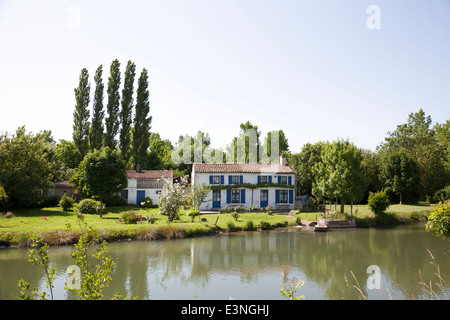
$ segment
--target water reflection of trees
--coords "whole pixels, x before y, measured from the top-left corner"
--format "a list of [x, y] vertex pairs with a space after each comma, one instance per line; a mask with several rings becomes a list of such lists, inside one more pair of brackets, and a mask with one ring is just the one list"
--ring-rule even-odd
[[[366, 268], [372, 264], [380, 267], [384, 281], [395, 283], [389, 290], [399, 290], [393, 294], [394, 298], [415, 298], [422, 293], [418, 273], [419, 268], [430, 279], [435, 271], [434, 266], [429, 264], [430, 258], [426, 250], [430, 249], [441, 267], [441, 274], [445, 280], [450, 279], [450, 272], [448, 254], [449, 244], [448, 240], [441, 240], [426, 232], [409, 228], [393, 229], [356, 229], [324, 233], [304, 232], [256, 232], [177, 240], [124, 243], [112, 243], [108, 245], [109, 251], [116, 264], [112, 277], [111, 287], [105, 290], [105, 297], [110, 297], [117, 292], [130, 295], [136, 295], [140, 298], [151, 298], [151, 284], [157, 283], [163, 287], [167, 283], [193, 284], [204, 287], [211, 283], [213, 276], [238, 276], [242, 284], [257, 282], [258, 278], [265, 274], [279, 274], [280, 278], [297, 276], [300, 271], [304, 280], [321, 288], [327, 299], [359, 299], [358, 291], [352, 287], [351, 270], [358, 280], [365, 295], [370, 295], [374, 293], [364, 287], [367, 277]], [[8, 270], [14, 269], [14, 259], [5, 259], [0, 270], [0, 279], [2, 283], [0, 294], [4, 298], [3, 288], [16, 287], [18, 279], [8, 280]], [[31, 283], [39, 283], [43, 277], [32, 264], [25, 263], [17, 271]], [[53, 262], [57, 270], [65, 270], [72, 262], [68, 249], [64, 259], [60, 253]], [[347, 286], [345, 275], [351, 284]]]

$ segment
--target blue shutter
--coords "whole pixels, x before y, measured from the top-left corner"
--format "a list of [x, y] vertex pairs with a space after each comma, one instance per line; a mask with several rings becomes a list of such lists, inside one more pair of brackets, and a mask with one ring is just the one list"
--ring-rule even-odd
[[269, 184], [273, 183], [272, 182], [272, 176], [269, 176], [268, 179]]
[[278, 176], [278, 184], [281, 184], [281, 176]]
[[211, 174], [209, 177], [209, 182], [211, 186], [213, 183], [213, 177]]
[[261, 182], [261, 177], [262, 176], [258, 175], [258, 184], [262, 183]]
[[292, 183], [292, 177], [290, 176], [288, 176], [288, 184], [291, 185]]
[[232, 183], [232, 176], [231, 175], [227, 176], [229, 177], [228, 180], [228, 184], [231, 185]]
[[243, 182], [243, 175], [240, 175], [240, 181], [239, 179], [241, 185]]
[[289, 190], [289, 203], [292, 204], [293, 202], [293, 190]]
[[280, 201], [280, 190], [276, 190], [276, 203], [279, 203]]
[[241, 192], [241, 203], [244, 204], [245, 204], [245, 189], [241, 189], [240, 194]]
[[221, 175], [221, 183], [223, 186], [224, 182], [224, 175]]
[[231, 203], [231, 189], [227, 189], [227, 204]]

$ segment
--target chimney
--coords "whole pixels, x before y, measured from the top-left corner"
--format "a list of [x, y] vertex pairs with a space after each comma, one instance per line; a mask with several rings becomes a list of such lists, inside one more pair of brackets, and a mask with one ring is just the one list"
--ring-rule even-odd
[[140, 165], [141, 164], [137, 164], [136, 167], [136, 172], [139, 172], [137, 173], [141, 172]]
[[280, 165], [285, 166], [287, 165], [286, 160], [285, 154], [283, 152], [280, 157]]

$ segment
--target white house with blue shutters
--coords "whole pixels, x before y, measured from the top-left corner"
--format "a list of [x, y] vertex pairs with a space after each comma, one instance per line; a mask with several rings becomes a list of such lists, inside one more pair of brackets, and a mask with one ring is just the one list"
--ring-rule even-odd
[[204, 183], [212, 187], [207, 199], [207, 201], [201, 205], [200, 210], [215, 210], [231, 206], [238, 206], [264, 208], [271, 205], [274, 210], [290, 210], [294, 209], [295, 198], [296, 194], [296, 184], [297, 174], [295, 170], [286, 163], [285, 155], [280, 156], [280, 163], [230, 163], [220, 164], [194, 163], [192, 171], [191, 183]]

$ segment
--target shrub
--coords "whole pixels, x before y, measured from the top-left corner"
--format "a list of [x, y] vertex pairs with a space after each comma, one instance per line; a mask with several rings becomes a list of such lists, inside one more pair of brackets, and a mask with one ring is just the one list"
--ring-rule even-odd
[[227, 231], [230, 232], [236, 230], [236, 226], [235, 225], [232, 221], [228, 221], [226, 227]]
[[368, 199], [368, 206], [371, 211], [378, 215], [383, 214], [390, 205], [389, 199], [385, 191], [382, 191], [374, 193], [370, 192]]
[[259, 224], [259, 228], [262, 230], [268, 230], [272, 229], [272, 225], [268, 221], [262, 220]]
[[156, 222], [156, 218], [155, 215], [149, 215], [151, 216], [146, 216], [147, 223], [154, 224]]
[[240, 216], [241, 215], [237, 212], [232, 212], [231, 215], [235, 220], [236, 222]]
[[272, 205], [271, 207], [270, 205], [265, 208], [265, 209], [267, 213], [268, 214], [272, 214], [273, 212], [273, 210]]
[[14, 214], [13, 213], [9, 211], [10, 212], [8, 212], [3, 215], [5, 219], [6, 218], [10, 218], [14, 217]]
[[296, 217], [296, 224], [298, 225], [302, 225], [301, 217]]
[[188, 211], [187, 215], [191, 217], [192, 218], [194, 218], [200, 214], [200, 211], [193, 208], [192, 208]]
[[437, 205], [433, 205], [430, 216], [428, 217], [428, 221], [426, 225], [426, 229], [436, 235], [445, 238], [450, 238], [450, 200], [446, 200], [448, 201], [438, 203]]
[[[87, 198], [89, 199], [83, 199], [78, 205], [78, 210], [80, 213], [87, 214], [97, 214], [100, 209], [101, 204], [100, 202], [93, 199]], [[104, 204], [102, 209], [106, 208]]]
[[144, 197], [146, 198], [142, 199], [141, 206], [143, 206], [145, 208], [151, 208], [153, 206], [153, 202], [151, 198], [149, 197]]
[[236, 205], [235, 210], [237, 213], [241, 213], [245, 211], [245, 208], [242, 206], [237, 206]]
[[74, 204], [74, 202], [73, 198], [68, 196], [65, 193], [61, 198], [58, 204], [58, 206], [62, 208], [64, 212], [65, 211], [71, 211]]
[[251, 231], [256, 229], [254, 224], [252, 220], [247, 220], [243, 228], [243, 230], [247, 231]]
[[138, 222], [142, 223], [142, 215], [138, 215], [134, 210], [130, 210], [132, 211], [129, 211], [121, 213], [119, 220], [121, 222], [125, 224], [137, 224]]

